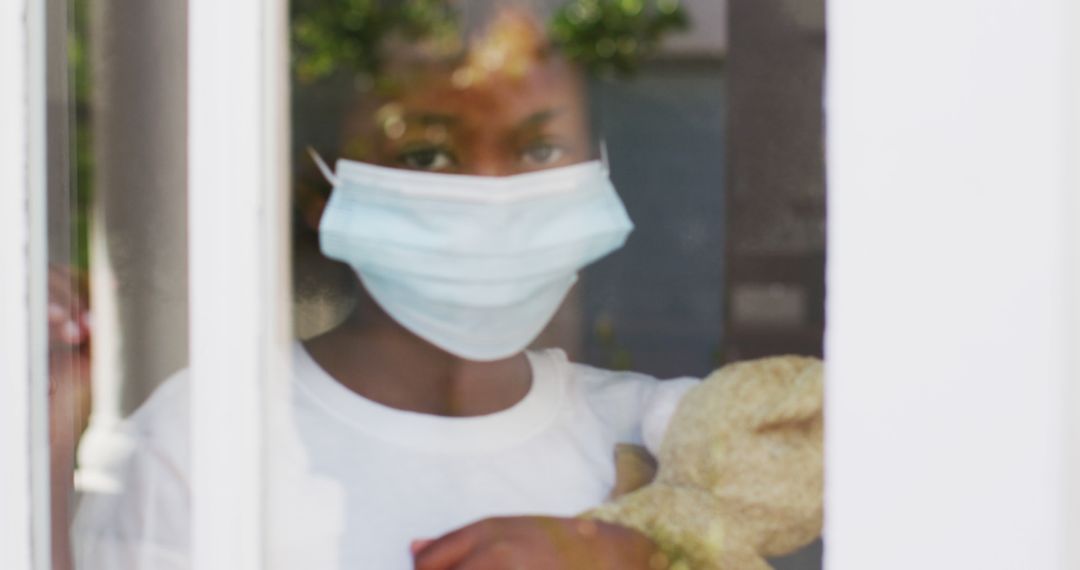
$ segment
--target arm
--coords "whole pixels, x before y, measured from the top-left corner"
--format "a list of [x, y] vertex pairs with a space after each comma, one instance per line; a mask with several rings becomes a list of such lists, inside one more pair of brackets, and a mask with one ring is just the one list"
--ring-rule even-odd
[[501, 568], [513, 568], [517, 570], [648, 570], [656, 567], [658, 552], [650, 540], [638, 531], [617, 525], [596, 521], [547, 517], [489, 518], [453, 532], [437, 540], [417, 545], [415, 557], [415, 570], [477, 570]]
[[48, 285], [49, 289], [48, 321], [49, 337], [49, 427], [51, 483], [50, 512], [53, 566], [57, 570], [70, 570], [73, 566], [70, 558], [69, 527], [71, 519], [76, 444], [86, 424], [90, 405], [90, 330], [85, 289], [80, 278], [70, 270], [54, 266], [49, 273]]

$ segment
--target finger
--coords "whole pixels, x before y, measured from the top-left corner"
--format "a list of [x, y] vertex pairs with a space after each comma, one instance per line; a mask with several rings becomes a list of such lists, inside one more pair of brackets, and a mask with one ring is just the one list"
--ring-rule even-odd
[[48, 277], [48, 292], [50, 301], [64, 309], [69, 310], [78, 303], [77, 286], [72, 274], [69, 270], [54, 267], [50, 269]]
[[414, 558], [417, 554], [428, 546], [435, 542], [434, 540], [430, 539], [419, 539], [417, 540], [413, 540], [410, 544], [410, 551]]
[[67, 320], [68, 312], [60, 303], [55, 301], [55, 298], [51, 297], [47, 308], [48, 321], [50, 325], [57, 325], [62, 323]]
[[48, 292], [50, 304], [57, 306], [72, 318], [78, 318], [85, 312], [85, 308], [88, 304], [88, 290], [85, 278], [81, 273], [69, 268], [51, 265], [48, 277]]
[[90, 336], [93, 328], [93, 319], [92, 314], [88, 311], [84, 311], [77, 317], [78, 324], [82, 327], [84, 334], [88, 337]]
[[418, 552], [415, 557], [415, 570], [447, 570], [453, 568], [469, 555], [476, 546], [481, 542], [486, 531], [486, 521], [482, 521], [457, 530], [429, 543]]
[[453, 570], [529, 570], [530, 567], [522, 556], [516, 554], [510, 545], [505, 543], [498, 543], [488, 547], [483, 547], [474, 551], [464, 560], [453, 568]]
[[84, 337], [83, 328], [78, 323], [73, 320], [69, 320], [60, 327], [60, 338], [66, 342], [73, 345], [81, 343]]
[[87, 339], [87, 329], [82, 326], [74, 320], [66, 319], [56, 324], [50, 324], [49, 329], [49, 336], [50, 344], [54, 345], [59, 345], [64, 348], [81, 344]]
[[89, 336], [89, 326], [84, 309], [85, 303], [82, 288], [71, 270], [60, 266], [52, 266], [48, 278], [48, 289], [49, 301], [47, 309], [47, 319], [50, 335], [50, 342], [62, 345], [81, 345]]

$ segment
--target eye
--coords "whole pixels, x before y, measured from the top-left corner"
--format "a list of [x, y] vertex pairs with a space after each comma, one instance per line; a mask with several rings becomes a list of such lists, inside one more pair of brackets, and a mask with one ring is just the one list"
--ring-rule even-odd
[[425, 147], [403, 152], [398, 159], [399, 163], [405, 167], [413, 170], [434, 171], [442, 170], [453, 166], [456, 162], [455, 158], [446, 149], [439, 147]]
[[556, 163], [564, 157], [565, 151], [561, 146], [547, 141], [538, 141], [528, 146], [523, 153], [522, 159], [527, 165], [537, 167], [547, 166]]

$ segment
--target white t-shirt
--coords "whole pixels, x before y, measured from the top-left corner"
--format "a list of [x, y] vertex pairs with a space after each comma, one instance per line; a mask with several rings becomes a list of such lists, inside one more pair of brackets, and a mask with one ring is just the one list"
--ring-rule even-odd
[[[278, 569], [411, 569], [410, 541], [433, 537], [490, 516], [517, 515], [573, 516], [604, 501], [614, 486], [614, 448], [616, 443], [644, 444], [655, 449], [680, 398], [697, 380], [683, 379], [661, 382], [645, 375], [607, 371], [569, 363], [560, 350], [527, 353], [534, 374], [531, 390], [521, 402], [504, 411], [482, 417], [448, 418], [391, 409], [361, 397], [334, 380], [296, 344], [290, 418], [274, 422], [269, 435], [268, 567]], [[165, 384], [124, 426], [119, 455], [105, 480], [116, 482], [119, 493], [87, 493], [81, 502], [71, 534], [77, 570], [167, 570], [188, 568], [189, 462], [188, 435], [188, 380], [182, 373]]]

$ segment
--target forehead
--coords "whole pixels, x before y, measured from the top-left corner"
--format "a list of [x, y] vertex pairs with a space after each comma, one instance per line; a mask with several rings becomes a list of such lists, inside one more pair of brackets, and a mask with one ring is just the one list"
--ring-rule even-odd
[[379, 98], [378, 110], [400, 109], [406, 120], [430, 119], [434, 117], [446, 118], [458, 126], [484, 126], [490, 128], [519, 126], [551, 111], [555, 112], [550, 116], [583, 117], [586, 108], [583, 82], [578, 72], [565, 62], [553, 58], [547, 61], [531, 63], [528, 68], [517, 74], [500, 73], [467, 84], [463, 78], [461, 68], [435, 67], [414, 71], [399, 87]]

